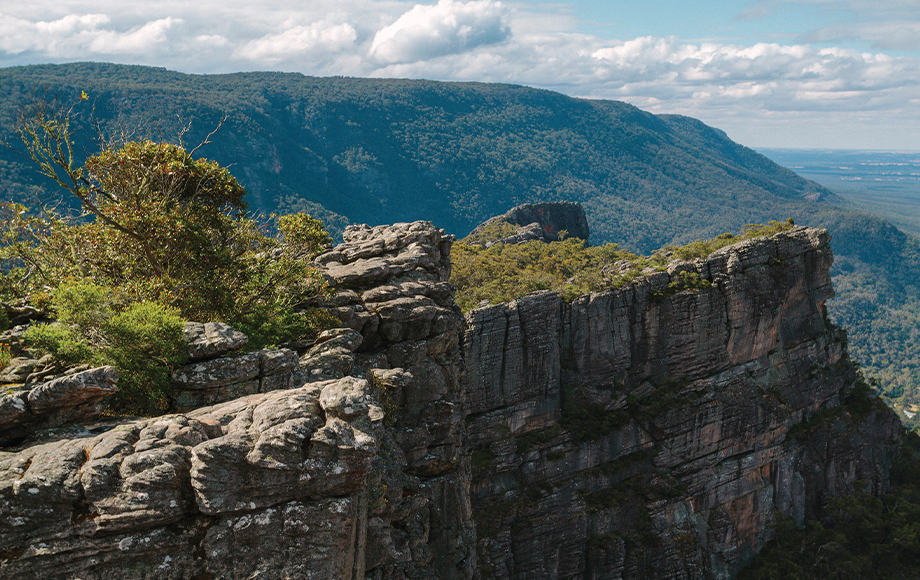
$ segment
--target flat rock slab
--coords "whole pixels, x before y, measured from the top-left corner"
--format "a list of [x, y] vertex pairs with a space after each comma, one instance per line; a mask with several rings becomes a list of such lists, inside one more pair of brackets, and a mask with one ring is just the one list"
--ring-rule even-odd
[[187, 355], [190, 360], [197, 360], [217, 357], [240, 348], [248, 343], [249, 337], [224, 323], [216, 322], [201, 323], [197, 322], [186, 322], [183, 330], [185, 339], [188, 345]]

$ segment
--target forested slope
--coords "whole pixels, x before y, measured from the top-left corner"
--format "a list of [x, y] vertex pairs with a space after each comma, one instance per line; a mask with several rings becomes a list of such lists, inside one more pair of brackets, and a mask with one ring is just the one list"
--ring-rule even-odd
[[[831, 305], [831, 315], [850, 329], [852, 351], [893, 393], [911, 396], [920, 374], [915, 362], [920, 260], [917, 241], [878, 218], [837, 208], [841, 200], [826, 188], [802, 178], [696, 120], [678, 116], [656, 116], [620, 102], [582, 100], [547, 91], [508, 85], [379, 79], [315, 78], [279, 73], [245, 73], [226, 75], [186, 75], [155, 68], [89, 63], [0, 69], [0, 126], [12, 124], [18, 107], [36, 96], [56, 99], [69, 106], [85, 91], [88, 97], [73, 110], [83, 125], [82, 149], [95, 153], [93, 113], [104, 133], [175, 141], [187, 123], [192, 122], [182, 140], [193, 148], [225, 118], [222, 127], [198, 153], [228, 166], [249, 192], [250, 208], [263, 212], [307, 211], [324, 220], [334, 234], [350, 221], [376, 224], [425, 219], [462, 236], [479, 223], [520, 203], [564, 200], [581, 202], [592, 229], [592, 243], [614, 242], [643, 254], [670, 243], [680, 244], [738, 230], [746, 224], [793, 217], [797, 224], [830, 227], [838, 260], [835, 270], [839, 298]], [[41, 184], [13, 151], [0, 150], [0, 188], [5, 196], [28, 201], [53, 198], [54, 188]]]

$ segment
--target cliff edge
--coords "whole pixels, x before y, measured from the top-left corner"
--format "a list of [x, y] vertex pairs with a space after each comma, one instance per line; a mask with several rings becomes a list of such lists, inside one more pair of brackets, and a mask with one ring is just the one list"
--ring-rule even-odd
[[[883, 493], [901, 433], [897, 417], [867, 393], [846, 353], [845, 333], [827, 322], [822, 303], [833, 294], [828, 273], [832, 258], [826, 231], [802, 228], [724, 248], [704, 259], [673, 263], [617, 290], [582, 296], [568, 304], [549, 291], [461, 315], [449, 284], [451, 237], [425, 221], [391, 226], [349, 226], [343, 243], [314, 261], [336, 290], [312, 303], [333, 313], [342, 327], [323, 333], [304, 351], [261, 351], [198, 361], [176, 377], [208, 375], [202, 383], [188, 380], [187, 412], [149, 419], [109, 419], [42, 430], [0, 452], [0, 576], [28, 579], [222, 578], [423, 579], [596, 579], [733, 578], [770, 537], [778, 513], [802, 522], [831, 498], [861, 487]], [[193, 341], [213, 334], [239, 342], [232, 332], [189, 326]]]
[[832, 497], [864, 487], [877, 494], [886, 490], [890, 465], [898, 447], [901, 426], [894, 414], [858, 384], [859, 378], [847, 356], [845, 332], [827, 321], [823, 302], [834, 295], [829, 275], [832, 258], [827, 231], [798, 227], [786, 232], [725, 247], [704, 259], [671, 262], [665, 271], [648, 270], [643, 278], [621, 289], [578, 297], [570, 305], [551, 292], [536, 293], [516, 301], [469, 312], [464, 340], [465, 385], [471, 404], [468, 425], [473, 452], [474, 480], [471, 488], [483, 578], [529, 579], [586, 578], [595, 579], [733, 578], [770, 537], [777, 513], [802, 523]]

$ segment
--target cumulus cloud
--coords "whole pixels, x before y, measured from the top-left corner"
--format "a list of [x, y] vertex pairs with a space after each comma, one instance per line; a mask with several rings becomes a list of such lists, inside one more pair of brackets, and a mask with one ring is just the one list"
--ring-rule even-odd
[[12, 54], [31, 52], [53, 57], [86, 54], [134, 54], [148, 51], [166, 42], [168, 31], [183, 20], [169, 17], [156, 19], [123, 31], [113, 30], [105, 27], [112, 21], [107, 15], [99, 14], [68, 15], [53, 21], [31, 21], [0, 14], [0, 51]]
[[[559, 14], [559, 4], [524, 3], [517, 0], [430, 0], [413, 4], [400, 0], [315, 0], [297, 5], [287, 0], [264, 0], [256, 5], [209, 0], [178, 4], [171, 0], [149, 0], [142, 5], [115, 0], [39, 0], [3, 8], [0, 18], [0, 66], [54, 61], [99, 60], [151, 64], [193, 73], [270, 69], [301, 72], [305, 74], [419, 78], [517, 83], [556, 90], [576, 96], [625, 100], [654, 112], [688, 114], [724, 128], [736, 127], [733, 137], [769, 124], [778, 135], [785, 121], [804, 128], [813, 119], [826, 118], [822, 131], [845, 125], [840, 119], [869, 119], [917, 137], [916, 148], [920, 146], [920, 60], [909, 51], [920, 50], [920, 14], [915, 14], [916, 0], [798, 0], [835, 11], [834, 26], [808, 31], [787, 42], [688, 41], [673, 37], [645, 36], [615, 40], [578, 32], [578, 20], [570, 13]], [[754, 18], [793, 6], [784, 0], [762, 0], [744, 16]], [[842, 38], [864, 39], [863, 50], [853, 50], [853, 41], [835, 43]]]
[[467, 51], [480, 46], [495, 44], [506, 40], [510, 34], [510, 29], [504, 20], [505, 12], [501, 3], [488, 0], [478, 0], [464, 3], [451, 0], [440, 0], [437, 5], [416, 5], [390, 25], [376, 32], [368, 54], [374, 59], [383, 63], [414, 62]]
[[349, 48], [355, 43], [357, 36], [355, 28], [348, 23], [315, 22], [309, 25], [294, 26], [279, 33], [269, 34], [245, 44], [237, 51], [238, 55], [248, 60], [275, 64], [286, 58], [307, 56], [317, 51], [330, 52], [338, 52]]

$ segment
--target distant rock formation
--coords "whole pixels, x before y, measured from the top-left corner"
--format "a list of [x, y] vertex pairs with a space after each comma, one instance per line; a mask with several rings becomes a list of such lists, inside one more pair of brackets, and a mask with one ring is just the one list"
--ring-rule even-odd
[[515, 207], [503, 215], [494, 217], [475, 228], [465, 240], [470, 243], [482, 245], [488, 247], [496, 243], [515, 244], [533, 240], [556, 241], [563, 237], [574, 237], [588, 240], [590, 232], [585, 213], [580, 204], [572, 202], [548, 202], [536, 204], [526, 204]]

